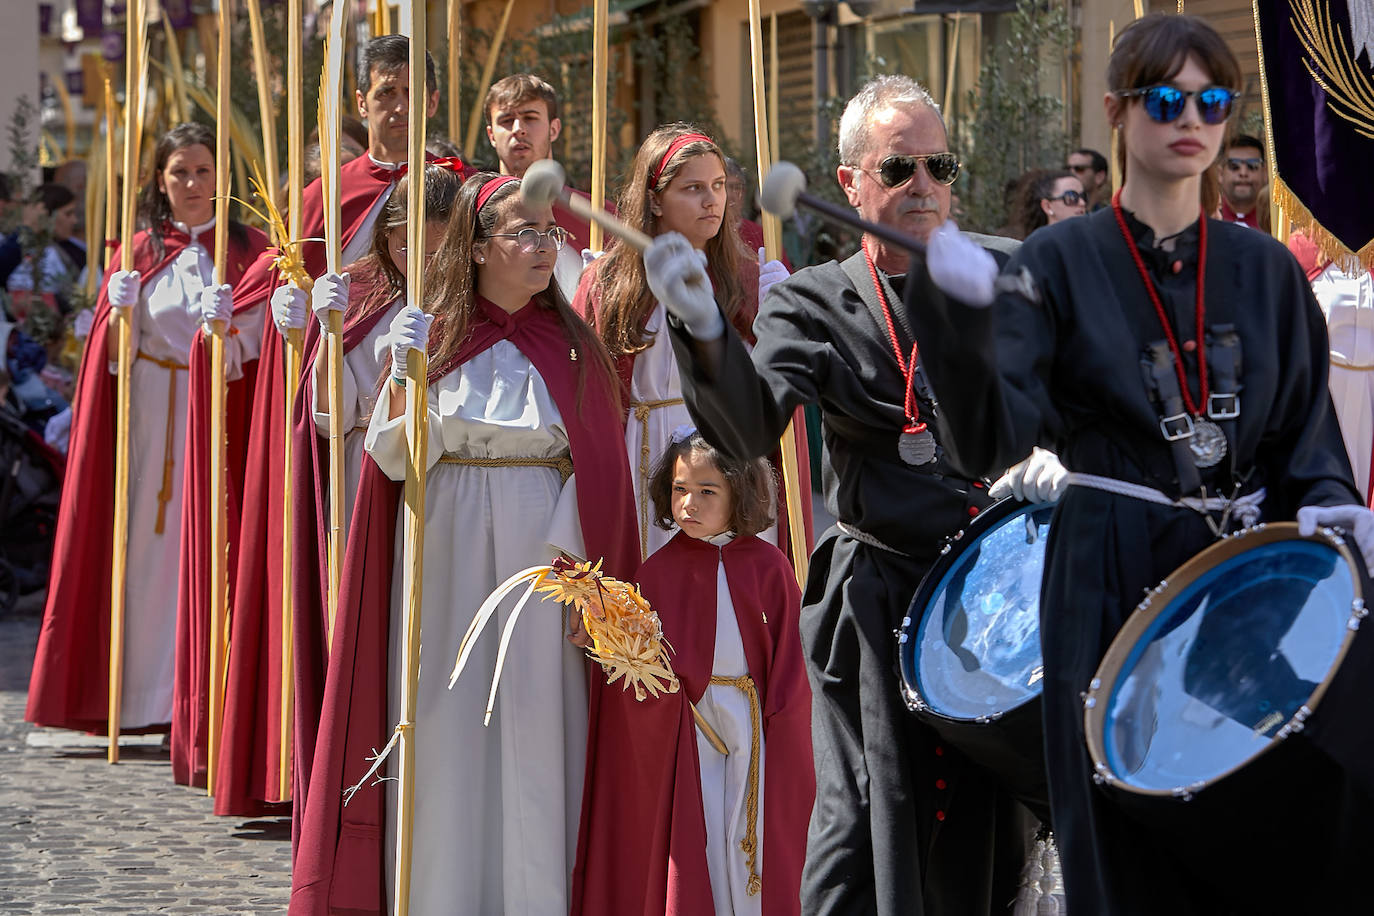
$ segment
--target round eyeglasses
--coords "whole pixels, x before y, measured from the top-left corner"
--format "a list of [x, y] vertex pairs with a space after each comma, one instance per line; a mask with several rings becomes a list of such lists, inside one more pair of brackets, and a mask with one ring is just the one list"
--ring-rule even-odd
[[1180, 118], [1189, 97], [1195, 98], [1199, 115], [1204, 122], [1211, 125], [1223, 124], [1230, 116], [1237, 92], [1224, 87], [1212, 86], [1196, 91], [1186, 91], [1170, 85], [1163, 84], [1136, 89], [1115, 92], [1119, 98], [1140, 98], [1145, 111], [1150, 118], [1159, 123], [1170, 123]]
[[947, 186], [953, 184], [960, 172], [960, 162], [952, 152], [940, 152], [935, 154], [921, 155], [893, 155], [882, 160], [876, 169], [862, 169], [876, 174], [883, 185], [891, 190], [902, 186], [914, 176], [919, 166], [923, 163], [932, 180], [939, 184]]
[[561, 226], [554, 226], [547, 230], [541, 231], [531, 227], [527, 227], [513, 233], [491, 233], [487, 238], [512, 238], [516, 240], [519, 251], [526, 254], [534, 253], [542, 248], [545, 238], [552, 245], [555, 251], [561, 251], [569, 236], [568, 231]]

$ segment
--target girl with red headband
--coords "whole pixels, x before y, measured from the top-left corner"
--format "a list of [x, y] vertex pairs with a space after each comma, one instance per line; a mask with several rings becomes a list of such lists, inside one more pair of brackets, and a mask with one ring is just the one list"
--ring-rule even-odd
[[[366, 432], [364, 462], [354, 508], [319, 732], [293, 869], [292, 913], [386, 912], [394, 847], [395, 782], [370, 787], [363, 774], [400, 719], [401, 633], [405, 607], [398, 501], [406, 466], [405, 368], [412, 349], [428, 352], [428, 457], [420, 676], [414, 728], [416, 796], [411, 912], [567, 913], [582, 789], [588, 712], [588, 670], [583, 653], [563, 639], [563, 615], [557, 606], [529, 609], [505, 652], [509, 669], [489, 727], [483, 728], [488, 680], [461, 678], [450, 692], [447, 676], [465, 629], [484, 599], [514, 572], [548, 562], [560, 550], [597, 560], [613, 576], [631, 578], [637, 566], [630, 477], [621, 444], [620, 410], [612, 365], [596, 336], [572, 313], [551, 281], [556, 253], [566, 238], [549, 209], [526, 205], [514, 177], [482, 173], [465, 182], [430, 276], [425, 309], [408, 303], [397, 312], [385, 337], [384, 381]], [[498, 643], [487, 639], [476, 644], [475, 670], [494, 669]], [[364, 782], [344, 808], [343, 789]]]
[[[617, 202], [617, 215], [630, 226], [653, 237], [672, 230], [683, 235], [702, 256], [719, 306], [745, 339], [752, 343], [752, 322], [764, 289], [786, 272], [776, 261], [766, 263], [761, 281], [759, 264], [743, 256], [735, 219], [727, 218], [726, 167], [723, 153], [712, 139], [688, 124], [676, 123], [656, 128], [642, 144]], [[646, 484], [675, 427], [688, 422], [677, 368], [665, 329], [666, 312], [647, 287], [643, 256], [631, 246], [614, 244], [584, 272], [572, 307], [593, 325], [613, 358], [628, 393], [628, 418], [624, 440], [634, 476], [641, 554], [644, 558], [667, 542], [673, 533], [654, 526]], [[776, 531], [770, 531], [769, 540], [776, 541]]]

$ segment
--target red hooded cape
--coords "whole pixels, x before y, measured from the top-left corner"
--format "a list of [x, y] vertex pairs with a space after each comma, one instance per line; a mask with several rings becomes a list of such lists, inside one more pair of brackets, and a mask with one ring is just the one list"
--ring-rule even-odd
[[[231, 565], [232, 617], [224, 719], [215, 802], [216, 815], [255, 816], [267, 810], [264, 803], [282, 802], [278, 778], [281, 727], [282, 539], [285, 484], [289, 475], [283, 461], [286, 419], [283, 341], [268, 309], [264, 309], [259, 365], [266, 368], [258, 374], [252, 394], [253, 407], [239, 521], [230, 531], [236, 532], [237, 560]], [[351, 242], [379, 197], [402, 172], [379, 167], [365, 154], [345, 164], [341, 170], [341, 235], [344, 246]], [[235, 295], [235, 310], [267, 303], [282, 279], [272, 264], [275, 248], [252, 269]], [[323, 235], [323, 204], [319, 180], [306, 187], [302, 201], [302, 237], [315, 239]], [[327, 266], [322, 242], [303, 246], [304, 265], [312, 277], [321, 275]], [[196, 606], [205, 607], [209, 582], [197, 582]], [[208, 539], [208, 519], [196, 522]], [[208, 617], [208, 607], [198, 612]]]
[[764, 744], [762, 844], [762, 912], [771, 916], [797, 914], [808, 823], [815, 791], [810, 722], [810, 698], [799, 635], [800, 594], [792, 571], [781, 551], [755, 537], [739, 537], [722, 549], [680, 532], [642, 565], [638, 578], [642, 593], [659, 615], [681, 686], [680, 692], [636, 702], [633, 693], [602, 685], [600, 706], [589, 723], [588, 756], [572, 907], [573, 914], [713, 916], [695, 724], [688, 701], [699, 702], [711, 678], [715, 644], [717, 564], [722, 560], [748, 663], [759, 693]]
[[[78, 375], [66, 473], [64, 477], [48, 595], [29, 690], [26, 719], [36, 724], [105, 733], [107, 727], [111, 566], [113, 527], [116, 377], [108, 371], [107, 350], [110, 310], [107, 292], [109, 274], [120, 267], [120, 253], [117, 249], [99, 292], [94, 320]], [[190, 242], [189, 237], [168, 224], [163, 227], [165, 251], [159, 256], [147, 229], [136, 234], [134, 242], [134, 266], [145, 280], [166, 268]], [[231, 265], [252, 256], [247, 247], [231, 243]]]
[[[797, 408], [793, 416], [792, 429], [798, 463], [798, 478], [804, 489], [801, 499], [805, 548], [809, 554], [814, 546], [814, 526], [810, 487], [811, 477], [804, 408]], [[730, 322], [742, 338], [752, 346], [756, 340], [752, 328], [758, 309], [758, 264], [747, 258], [740, 261], [740, 278], [744, 294], [743, 306]], [[596, 328], [596, 311], [600, 303], [600, 289], [596, 281], [603, 262], [598, 259], [591, 263], [583, 273], [572, 306], [592, 327]], [[627, 405], [622, 417], [622, 426], [628, 419], [628, 407], [636, 355], [631, 354], [618, 357], [615, 362], [622, 389], [622, 403]], [[782, 550], [790, 559], [792, 555], [789, 531], [789, 516], [780, 485], [777, 512], [777, 529]], [[781, 452], [777, 451], [768, 456], [782, 482]]]
[[[312, 771], [293, 862], [291, 914], [385, 913], [389, 896], [384, 879], [384, 793], [374, 788], [361, 790], [345, 809], [342, 804], [342, 790], [365, 773], [368, 755], [385, 744], [392, 726], [387, 717], [388, 637], [395, 520], [401, 488], [368, 460], [363, 467], [348, 539], [339, 610], [330, 655]], [[588, 555], [605, 559], [606, 572], [621, 579], [635, 572], [638, 554], [629, 470], [623, 450], [619, 419], [610, 390], [599, 395], [595, 378], [588, 378], [579, 398], [577, 370], [582, 364], [568, 359], [570, 339], [556, 314], [531, 302], [513, 316], [480, 299], [465, 341], [453, 361], [430, 368], [430, 384], [502, 339], [510, 339], [537, 368], [556, 403], [568, 432], [573, 466], [578, 475], [578, 506]]]

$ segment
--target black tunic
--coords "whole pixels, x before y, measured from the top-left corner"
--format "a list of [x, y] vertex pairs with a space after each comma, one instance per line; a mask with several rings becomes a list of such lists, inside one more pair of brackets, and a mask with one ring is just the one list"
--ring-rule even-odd
[[[823, 468], [827, 508], [839, 519], [895, 550], [879, 549], [831, 527], [817, 543], [803, 600], [801, 631], [812, 690], [817, 797], [810, 828], [801, 907], [807, 914], [981, 914], [1005, 911], [1013, 899], [1031, 820], [1025, 811], [906, 710], [899, 696], [895, 636], [920, 581], [945, 540], [988, 504], [985, 481], [962, 477], [943, 459], [922, 469], [905, 465], [897, 456], [905, 387], [884, 325], [876, 321], [840, 264], [832, 262], [800, 271], [769, 290], [754, 326], [759, 341], [751, 356], [728, 325], [723, 358], [717, 372], [696, 363], [691, 338], [669, 322], [687, 406], [705, 437], [733, 456], [750, 457], [771, 453], [797, 405], [819, 403], [828, 461]], [[902, 301], [891, 302], [904, 352], [910, 353], [912, 329]], [[921, 415], [929, 419], [933, 404], [920, 400]]]
[[[1353, 794], [1348, 820], [1313, 825], [1289, 816], [1311, 799], [1304, 786], [1277, 785], [1189, 836], [1151, 837], [1107, 794], [1094, 787], [1084, 739], [1082, 696], [1111, 640], [1146, 590], [1215, 539], [1203, 520], [1192, 512], [1072, 486], [1060, 502], [1050, 537], [1041, 605], [1046, 741], [1054, 824], [1059, 843], [1070, 912], [1090, 914], [1333, 912], [1353, 884], [1368, 886], [1367, 868], [1341, 868], [1370, 850], [1368, 821], [1351, 833], [1368, 804]], [[989, 309], [973, 309], [938, 295], [922, 268], [911, 285], [932, 304], [916, 317], [928, 374], [943, 407], [939, 424], [959, 466], [972, 473], [991, 472], [1038, 444], [1056, 450], [1068, 469], [1150, 485], [1179, 497], [1178, 476], [1139, 366], [1142, 349], [1165, 336], [1113, 214], [1108, 209], [1037, 231], [1014, 255], [1005, 273], [1027, 269], [1039, 291], [1039, 304], [1010, 292]], [[1228, 432], [1230, 456], [1202, 479], [1216, 491], [1267, 489], [1265, 519], [1291, 519], [1302, 505], [1360, 504], [1327, 389], [1325, 324], [1299, 266], [1278, 242], [1254, 230], [1209, 219], [1206, 273], [1206, 327], [1234, 324], [1242, 342], [1241, 415]], [[1185, 343], [1195, 337], [1196, 224], [1177, 238], [1173, 253], [1157, 248], [1147, 227], [1131, 219], [1131, 227], [1180, 341], [1191, 391], [1198, 393], [1196, 352]], [[1305, 774], [1329, 784], [1342, 778], [1329, 772]], [[1347, 800], [1348, 787], [1331, 785], [1331, 792]]]

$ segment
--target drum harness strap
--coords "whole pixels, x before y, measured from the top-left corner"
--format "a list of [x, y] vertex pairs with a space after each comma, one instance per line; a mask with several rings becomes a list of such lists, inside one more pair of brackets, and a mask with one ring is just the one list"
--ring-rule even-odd
[[[1266, 495], [1266, 488], [1261, 488], [1247, 495], [1233, 498], [1217, 497], [1184, 497], [1175, 500], [1156, 488], [1108, 477], [1071, 471], [1066, 478], [1068, 485], [1081, 486], [1160, 505], [1189, 509], [1201, 515], [1217, 537], [1223, 536], [1233, 518], [1246, 528], [1255, 524], [1260, 520], [1260, 508]], [[1215, 512], [1222, 513], [1219, 520], [1212, 518]]]

